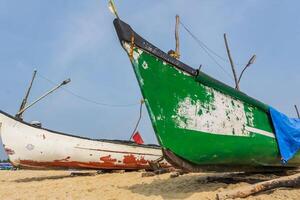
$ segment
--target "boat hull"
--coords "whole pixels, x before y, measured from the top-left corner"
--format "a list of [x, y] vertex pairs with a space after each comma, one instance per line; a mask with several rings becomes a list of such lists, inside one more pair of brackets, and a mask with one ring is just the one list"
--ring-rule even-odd
[[[39, 169], [52, 168], [90, 169], [124, 169], [128, 170], [149, 169], [149, 161], [153, 161], [161, 157], [162, 153], [159, 146], [151, 145], [138, 145], [134, 143], [126, 141], [100, 140], [96, 140], [74, 136], [45, 129], [36, 127], [21, 121], [19, 121], [5, 113], [0, 112], [0, 133], [3, 144], [10, 161], [14, 166]], [[167, 162], [163, 162], [163, 166], [167, 166]]]
[[273, 128], [268, 110], [268, 106], [206, 75], [191, 68], [166, 54], [139, 36], [126, 24], [119, 20], [115, 20], [115, 26], [122, 45], [129, 56], [149, 113], [158, 141], [164, 149], [173, 153], [180, 158], [189, 162], [194, 165], [205, 166], [223, 166], [255, 168], [268, 167], [294, 167], [300, 165], [300, 157], [299, 152], [287, 165], [282, 164]]

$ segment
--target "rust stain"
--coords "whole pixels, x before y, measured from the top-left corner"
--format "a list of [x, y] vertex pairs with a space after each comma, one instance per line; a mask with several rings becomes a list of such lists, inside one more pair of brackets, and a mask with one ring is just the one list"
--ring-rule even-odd
[[107, 156], [100, 157], [100, 160], [104, 162], [113, 163], [117, 161], [117, 159], [111, 158], [111, 155], [107, 155]]
[[125, 155], [123, 159], [123, 163], [125, 164], [138, 165], [136, 166], [144, 165], [148, 165], [148, 161], [144, 159], [143, 155], [140, 159], [138, 159], [133, 155]]
[[119, 164], [111, 162], [88, 162], [70, 161], [64, 162], [66, 161], [60, 161], [56, 160], [47, 162], [43, 162], [28, 160], [20, 160], [20, 165], [25, 167], [32, 168], [75, 168], [96, 169], [124, 169], [131, 170], [146, 169], [150, 169], [150, 167], [147, 163], [147, 165], [138, 165], [133, 163], [129, 164], [124, 164], [126, 163]]

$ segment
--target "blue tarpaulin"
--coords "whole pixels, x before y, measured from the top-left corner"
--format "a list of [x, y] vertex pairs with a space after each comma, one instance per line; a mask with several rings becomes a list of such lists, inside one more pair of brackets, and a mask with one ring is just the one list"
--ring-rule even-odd
[[290, 159], [297, 153], [300, 148], [300, 119], [292, 118], [290, 118], [282, 113], [271, 107], [270, 112], [275, 132], [279, 147], [280, 153], [284, 162], [286, 162]]

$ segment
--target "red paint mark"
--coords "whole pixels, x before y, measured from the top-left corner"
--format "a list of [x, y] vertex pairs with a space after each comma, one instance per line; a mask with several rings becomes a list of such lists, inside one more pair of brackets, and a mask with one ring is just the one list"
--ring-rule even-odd
[[117, 159], [111, 158], [111, 155], [107, 155], [107, 156], [100, 157], [100, 161], [102, 161], [101, 164], [107, 167], [112, 167], [113, 169], [115, 165], [116, 166]]
[[141, 164], [148, 164], [148, 161], [143, 158], [145, 157], [141, 156], [141, 157], [142, 158], [137, 161]]
[[123, 161], [125, 164], [132, 163], [136, 163], [136, 159], [134, 155], [125, 155]]
[[140, 159], [138, 159], [133, 155], [125, 155], [123, 159], [123, 163], [126, 164], [132, 164], [140, 166], [141, 165], [148, 165], [148, 161], [144, 159], [143, 155]]
[[117, 159], [115, 159], [111, 158], [111, 155], [106, 156], [100, 157], [100, 160], [104, 162], [113, 163], [117, 161]]
[[14, 155], [15, 154], [14, 150], [7, 148], [5, 148], [5, 152], [9, 155]]

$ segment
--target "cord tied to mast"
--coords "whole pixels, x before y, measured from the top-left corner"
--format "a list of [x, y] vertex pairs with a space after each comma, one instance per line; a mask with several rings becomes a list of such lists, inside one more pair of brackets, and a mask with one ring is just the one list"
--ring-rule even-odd
[[139, 117], [134, 129], [129, 139], [130, 141], [132, 139], [137, 130], [140, 123], [142, 116], [142, 111], [144, 102], [145, 103], [144, 99], [141, 99], [140, 102]]

